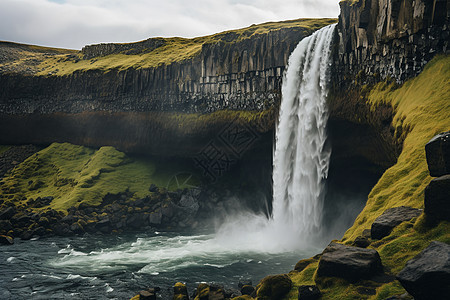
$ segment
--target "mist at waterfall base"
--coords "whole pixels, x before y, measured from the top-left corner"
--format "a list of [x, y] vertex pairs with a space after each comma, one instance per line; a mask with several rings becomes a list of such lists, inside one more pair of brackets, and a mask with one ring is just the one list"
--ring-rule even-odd
[[325, 182], [328, 172], [331, 149], [327, 143], [326, 134], [327, 112], [325, 104], [327, 88], [330, 47], [335, 25], [331, 25], [302, 40], [290, 57], [282, 88], [282, 100], [274, 154], [273, 187], [273, 207], [271, 217], [242, 210], [228, 216], [213, 232], [193, 233], [156, 232], [143, 234], [101, 235], [86, 235], [82, 237], [48, 238], [28, 242], [20, 241], [0, 253], [0, 299], [31, 297], [35, 299], [81, 298], [94, 299], [127, 299], [144, 288], [158, 286], [162, 288], [160, 297], [168, 300], [171, 296], [173, 284], [178, 281], [185, 282], [191, 292], [200, 282], [214, 282], [236, 290], [239, 279], [251, 279], [254, 284], [267, 275], [285, 273], [293, 268], [298, 260], [319, 253], [331, 238], [339, 238], [342, 231], [337, 232], [328, 229], [344, 227], [353, 216], [327, 224], [323, 219], [325, 195]]

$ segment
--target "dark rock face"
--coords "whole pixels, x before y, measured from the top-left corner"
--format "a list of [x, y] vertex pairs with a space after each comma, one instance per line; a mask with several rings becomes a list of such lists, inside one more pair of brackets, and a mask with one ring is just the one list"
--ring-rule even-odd
[[436, 177], [442, 176], [450, 173], [450, 132], [446, 132], [437, 135], [430, 140], [425, 146], [427, 162], [429, 171], [431, 176]]
[[0, 178], [4, 176], [6, 172], [14, 168], [18, 164], [22, 162], [27, 158], [41, 149], [37, 147], [32, 145], [23, 145], [21, 146], [13, 146], [4, 152], [0, 154]]
[[445, 220], [450, 221], [450, 175], [445, 175], [432, 180], [428, 186], [425, 189], [424, 211], [428, 219], [428, 216], [432, 221], [436, 221]]
[[317, 271], [317, 275], [323, 277], [338, 277], [353, 281], [370, 278], [379, 273], [382, 272], [382, 266], [380, 257], [377, 251], [370, 249], [366, 249], [348, 246], [332, 242], [327, 247], [323, 252]]
[[299, 293], [298, 296], [298, 300], [315, 300], [320, 299], [320, 298], [322, 295], [320, 291], [317, 286], [313, 285], [303, 285], [298, 288]]
[[189, 297], [186, 285], [180, 282], [179, 282], [175, 284], [173, 288], [174, 292], [173, 300], [189, 300]]
[[417, 300], [438, 299], [442, 299], [450, 294], [450, 245], [444, 243], [433, 241], [426, 249], [409, 261], [407, 263], [405, 267], [397, 276], [397, 278], [405, 289]]
[[392, 229], [404, 221], [407, 221], [415, 217], [418, 217], [422, 212], [422, 210], [416, 209], [409, 207], [401, 206], [388, 209], [373, 222], [371, 229], [371, 239], [381, 239], [386, 236], [389, 235]]
[[360, 76], [377, 76], [383, 79], [390, 77], [400, 83], [420, 73], [427, 62], [437, 53], [448, 53], [448, 47], [450, 31], [448, 14], [449, 2], [445, 0], [434, 1], [420, 0], [361, 0], [354, 3], [350, 1], [344, 1], [340, 2], [341, 13], [339, 19], [338, 33], [339, 37], [339, 48], [335, 63], [337, 68], [336, 73], [339, 82], [344, 80], [346, 74], [352, 74], [356, 81], [356, 75], [360, 72], [359, 80], [364, 79]]

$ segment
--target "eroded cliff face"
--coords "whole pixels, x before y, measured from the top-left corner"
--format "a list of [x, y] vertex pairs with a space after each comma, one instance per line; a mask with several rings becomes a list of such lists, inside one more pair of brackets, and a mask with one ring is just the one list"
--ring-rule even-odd
[[[192, 58], [153, 68], [130, 68], [123, 70], [116, 69], [77, 71], [65, 76], [34, 76], [6, 73], [0, 74], [0, 112], [8, 114], [27, 113], [52, 113], [56, 112], [77, 113], [88, 111], [112, 111], [116, 112], [131, 111], [175, 111], [188, 113], [197, 112], [207, 113], [222, 109], [243, 110], [264, 110], [279, 102], [282, 77], [289, 55], [300, 40], [314, 31], [294, 27], [270, 31], [265, 34], [258, 34], [253, 37], [236, 42], [232, 33], [217, 42], [203, 44], [200, 53]], [[102, 44], [85, 47], [82, 51], [84, 58], [93, 61], [100, 57], [116, 53], [128, 55], [144, 53], [162, 46], [164, 42], [158, 38], [134, 44]]]
[[346, 80], [355, 80], [358, 73], [362, 76], [373, 76], [374, 80], [392, 78], [400, 83], [419, 74], [427, 62], [438, 53], [449, 53], [449, 39], [450, 35], [449, 26], [450, 4], [448, 0], [361, 0], [357, 1], [344, 1], [340, 2], [341, 11], [338, 29], [339, 43], [335, 63], [335, 81], [341, 83]]

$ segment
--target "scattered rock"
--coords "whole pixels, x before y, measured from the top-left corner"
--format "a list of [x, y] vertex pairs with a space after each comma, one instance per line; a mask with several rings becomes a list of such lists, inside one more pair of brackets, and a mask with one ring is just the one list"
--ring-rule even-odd
[[14, 206], [11, 206], [7, 208], [0, 212], [0, 220], [8, 220], [13, 217], [16, 212], [16, 210]]
[[429, 185], [425, 189], [424, 210], [428, 220], [430, 218], [434, 221], [438, 221], [445, 220], [450, 221], [450, 175], [446, 175], [432, 180]]
[[14, 239], [12, 237], [4, 235], [0, 235], [0, 245], [13, 245], [14, 243]]
[[139, 299], [142, 300], [156, 300], [157, 298], [155, 293], [148, 290], [144, 290], [139, 293]]
[[371, 229], [371, 235], [372, 239], [381, 239], [386, 236], [389, 235], [392, 229], [404, 221], [412, 220], [412, 218], [417, 217], [422, 213], [422, 210], [404, 206], [389, 208], [373, 222]]
[[177, 282], [174, 286], [174, 293], [173, 300], [189, 300], [189, 297], [186, 285], [180, 282]]
[[253, 284], [252, 285], [252, 280], [248, 279], [240, 279], [238, 283], [238, 287], [240, 290], [243, 286], [248, 285], [252, 286]]
[[150, 188], [149, 189], [150, 192], [157, 192], [158, 190], [157, 186], [155, 184], [151, 184]]
[[363, 236], [358, 236], [353, 243], [354, 246], [362, 248], [367, 248], [370, 244], [369, 239]]
[[429, 171], [431, 176], [436, 177], [442, 176], [450, 173], [450, 131], [439, 134], [434, 137], [427, 143], [425, 147], [426, 153], [426, 157]]
[[251, 295], [255, 292], [255, 288], [253, 286], [249, 285], [244, 285], [241, 289], [240, 291], [242, 295]]
[[318, 287], [314, 285], [301, 285], [303, 286], [299, 286], [298, 291], [299, 291], [298, 298], [300, 300], [313, 300], [320, 299], [320, 298], [322, 295]]
[[436, 299], [442, 299], [442, 295], [450, 295], [450, 245], [440, 242], [432, 241], [429, 246], [415, 257], [407, 262], [405, 267], [397, 276], [397, 278], [405, 289], [417, 300]]
[[289, 292], [292, 286], [292, 282], [288, 275], [283, 274], [281, 275], [271, 275], [266, 277], [258, 284], [257, 289], [257, 295], [258, 299], [276, 300], [281, 299]]
[[151, 212], [149, 216], [149, 223], [153, 225], [157, 225], [161, 224], [162, 218], [162, 214], [158, 212]]
[[382, 272], [382, 266], [380, 257], [377, 251], [371, 249], [367, 249], [343, 245], [333, 242], [332, 241], [323, 252], [322, 256], [319, 261], [319, 267], [318, 265], [317, 275], [321, 277], [338, 277], [353, 281], [370, 278], [378, 273]]

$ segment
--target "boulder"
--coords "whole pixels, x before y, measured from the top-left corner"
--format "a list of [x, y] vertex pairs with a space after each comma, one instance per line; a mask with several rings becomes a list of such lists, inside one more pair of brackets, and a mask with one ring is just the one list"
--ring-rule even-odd
[[371, 227], [371, 239], [381, 239], [386, 236], [389, 235], [392, 229], [404, 221], [408, 221], [415, 217], [419, 216], [422, 212], [422, 210], [404, 206], [401, 206], [388, 209], [374, 221]]
[[429, 185], [425, 189], [424, 210], [428, 220], [430, 218], [434, 221], [438, 221], [445, 220], [450, 221], [450, 175], [446, 175], [432, 180]]
[[322, 295], [320, 291], [317, 286], [313, 285], [301, 285], [303, 286], [299, 286], [298, 291], [299, 292], [298, 297], [299, 300], [315, 300], [320, 299], [320, 298]]
[[261, 280], [257, 287], [257, 298], [267, 300], [274, 300], [283, 299], [285, 295], [287, 295], [292, 287], [292, 282], [288, 275], [284, 274], [279, 275], [270, 275]]
[[14, 206], [11, 206], [1, 211], [0, 212], [0, 220], [9, 220], [16, 212], [16, 210]]
[[251, 295], [255, 292], [255, 288], [253, 286], [249, 285], [244, 285], [241, 289], [240, 291], [242, 295]]
[[144, 291], [140, 291], [139, 295], [139, 299], [142, 300], [157, 300], [156, 293], [155, 293], [149, 290], [142, 290]]
[[243, 286], [248, 285], [252, 286], [253, 284], [252, 285], [252, 280], [250, 279], [240, 279], [238, 283], [238, 286], [240, 290]]
[[173, 300], [189, 300], [189, 297], [186, 285], [180, 282], [177, 282], [174, 286], [173, 288], [174, 292]]
[[436, 135], [428, 142], [425, 147], [426, 153], [426, 157], [429, 171], [431, 176], [438, 177], [443, 175], [450, 174], [450, 131]]
[[370, 244], [370, 243], [367, 237], [362, 236], [358, 236], [353, 243], [354, 246], [362, 248], [367, 248]]
[[0, 245], [13, 245], [14, 243], [14, 239], [12, 237], [4, 235], [0, 235]]
[[209, 285], [205, 283], [201, 283], [198, 287], [195, 295], [195, 299], [204, 300], [220, 300], [225, 299], [225, 291], [223, 287], [219, 285], [213, 284]]
[[397, 276], [397, 278], [402, 285], [416, 300], [435, 299], [443, 299], [444, 295], [450, 295], [450, 245], [441, 242], [433, 241], [428, 247], [415, 257], [407, 262], [405, 267]]
[[160, 225], [162, 220], [162, 214], [159, 212], [153, 212], [149, 214], [149, 223], [152, 225]]
[[324, 277], [338, 277], [353, 281], [370, 278], [382, 272], [382, 266], [380, 257], [377, 251], [370, 249], [348, 246], [332, 242], [325, 248], [319, 261], [319, 265], [317, 271], [317, 276]]

